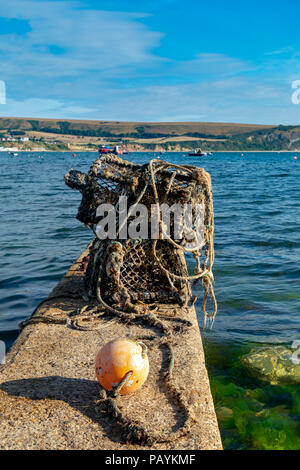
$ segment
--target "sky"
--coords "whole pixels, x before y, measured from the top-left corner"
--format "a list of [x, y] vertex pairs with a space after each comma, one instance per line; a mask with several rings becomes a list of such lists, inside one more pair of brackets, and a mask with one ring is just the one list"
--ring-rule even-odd
[[300, 104], [292, 103], [294, 81], [300, 89], [300, 39], [299, 30], [300, 2], [296, 0], [253, 0], [249, 2], [238, 0], [74, 0], [0, 0], [0, 116], [34, 117], [126, 121], [185, 121], [230, 122], [269, 124], [300, 124]]

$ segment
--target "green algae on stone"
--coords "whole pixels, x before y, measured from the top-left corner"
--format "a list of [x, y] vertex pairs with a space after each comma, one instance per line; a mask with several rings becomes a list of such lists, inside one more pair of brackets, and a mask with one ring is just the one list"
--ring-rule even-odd
[[[285, 450], [295, 450], [300, 448], [300, 439], [297, 416], [295, 412], [298, 402], [298, 394], [292, 385], [285, 387], [266, 385], [264, 389], [253, 389], [243, 388], [229, 382], [224, 384], [224, 377], [215, 377], [212, 381], [212, 391], [215, 402], [218, 421], [221, 430], [224, 449]], [[233, 392], [231, 396], [229, 390]]]
[[216, 408], [216, 412], [219, 425], [220, 424], [223, 426], [229, 427], [233, 425], [234, 423], [233, 416], [233, 412], [230, 408], [223, 406]]
[[260, 450], [300, 450], [300, 429], [299, 425], [300, 407], [300, 392], [297, 383], [272, 385], [254, 374], [247, 374], [241, 358], [260, 347], [256, 344], [250, 344], [220, 343], [208, 340], [204, 341], [208, 371], [210, 376], [211, 388], [216, 410], [218, 421], [220, 427], [224, 449], [241, 450], [247, 449]]
[[268, 382], [272, 385], [294, 383], [300, 383], [300, 364], [295, 364], [292, 360], [292, 352], [287, 348], [283, 346], [274, 346], [272, 347], [263, 347], [255, 349], [241, 358], [241, 362], [250, 374], [259, 379]]
[[249, 425], [249, 433], [251, 437], [252, 443], [254, 449], [271, 450], [296, 450], [300, 448], [300, 441], [299, 432], [297, 432], [297, 423], [290, 414], [289, 410], [285, 406], [281, 406], [265, 409], [258, 413]]

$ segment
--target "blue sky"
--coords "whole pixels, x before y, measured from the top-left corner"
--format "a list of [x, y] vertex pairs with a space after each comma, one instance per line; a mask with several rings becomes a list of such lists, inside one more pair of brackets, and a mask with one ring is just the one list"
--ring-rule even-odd
[[300, 79], [300, 47], [299, 24], [300, 4], [297, 0], [273, 1], [266, 0], [246, 2], [239, 0], [215, 0], [211, 2], [199, 0], [98, 0], [58, 1], [30, 0], [0, 0], [0, 79], [6, 83], [6, 104], [0, 104], [0, 116], [40, 117], [134, 121], [202, 121], [280, 124], [300, 124], [300, 106], [292, 103], [292, 82]]

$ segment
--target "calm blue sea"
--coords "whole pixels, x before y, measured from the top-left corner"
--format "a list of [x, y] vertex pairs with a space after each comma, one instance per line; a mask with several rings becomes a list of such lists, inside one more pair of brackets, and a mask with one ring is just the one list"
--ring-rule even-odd
[[[211, 173], [214, 193], [215, 225], [215, 288], [219, 305], [219, 312], [212, 332], [208, 335], [232, 341], [249, 341], [273, 343], [289, 342], [300, 337], [299, 307], [300, 299], [300, 158], [293, 161], [291, 153], [231, 153], [217, 153], [206, 158], [183, 157], [182, 153], [168, 153], [163, 158], [176, 163], [187, 163], [203, 167]], [[0, 152], [0, 200], [1, 214], [0, 237], [0, 338], [8, 341], [16, 335], [19, 322], [27, 317], [41, 300], [45, 298], [91, 239], [91, 234], [75, 218], [81, 195], [65, 186], [63, 176], [66, 171], [73, 167], [86, 172], [97, 153], [78, 153], [74, 158], [72, 153], [21, 153], [16, 157]], [[134, 153], [130, 155], [131, 161], [145, 163], [154, 157], [153, 153]], [[201, 299], [201, 291], [196, 287], [196, 292]]]
[[[297, 160], [293, 159], [294, 153], [244, 153], [243, 157], [240, 153], [217, 153], [202, 159], [184, 156], [180, 153], [165, 154], [164, 159], [176, 163], [187, 163], [203, 167], [212, 175], [215, 216], [215, 288], [219, 309], [213, 330], [204, 334], [204, 343], [215, 344], [224, 352], [224, 345], [241, 345], [250, 343], [289, 344], [300, 337], [300, 154]], [[90, 241], [92, 235], [75, 218], [81, 195], [65, 186], [63, 176], [72, 167], [86, 172], [97, 153], [77, 153], [76, 158], [70, 153], [21, 153], [16, 157], [0, 152], [0, 197], [1, 215], [0, 238], [0, 337], [9, 347], [17, 335], [19, 322], [29, 316], [38, 303], [45, 298]], [[135, 162], [145, 163], [155, 156], [151, 153], [133, 153], [127, 158]], [[194, 291], [198, 297], [199, 322], [202, 327], [201, 306], [201, 289], [197, 286]]]

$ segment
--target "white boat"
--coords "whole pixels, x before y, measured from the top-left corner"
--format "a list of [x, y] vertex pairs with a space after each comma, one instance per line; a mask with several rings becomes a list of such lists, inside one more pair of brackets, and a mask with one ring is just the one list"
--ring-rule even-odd
[[197, 148], [195, 152], [191, 152], [187, 155], [191, 156], [204, 157], [206, 157], [208, 154], [208, 152], [202, 152], [201, 148]]
[[196, 152], [187, 154], [190, 156], [205, 157], [208, 155], [207, 152], [202, 152], [203, 151], [199, 152]]

